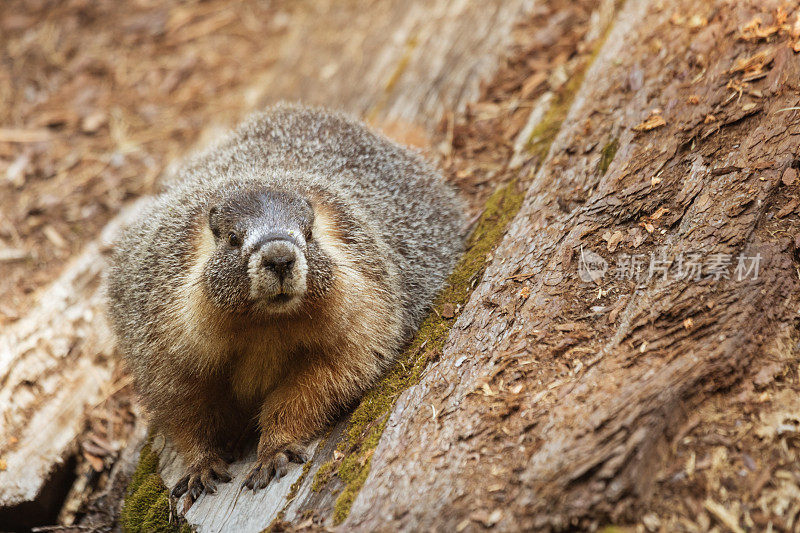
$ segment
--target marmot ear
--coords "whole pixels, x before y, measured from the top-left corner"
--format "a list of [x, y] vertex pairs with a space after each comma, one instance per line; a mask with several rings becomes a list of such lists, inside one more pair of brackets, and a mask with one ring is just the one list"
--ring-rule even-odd
[[218, 209], [215, 205], [209, 211], [209, 226], [216, 239], [220, 237], [220, 223], [218, 215]]

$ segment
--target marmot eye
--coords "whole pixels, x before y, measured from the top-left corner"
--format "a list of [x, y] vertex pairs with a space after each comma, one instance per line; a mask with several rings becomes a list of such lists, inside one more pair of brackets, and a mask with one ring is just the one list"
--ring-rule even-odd
[[230, 232], [228, 235], [228, 240], [230, 245], [234, 247], [239, 247], [241, 244], [241, 240], [239, 236], [234, 232]]

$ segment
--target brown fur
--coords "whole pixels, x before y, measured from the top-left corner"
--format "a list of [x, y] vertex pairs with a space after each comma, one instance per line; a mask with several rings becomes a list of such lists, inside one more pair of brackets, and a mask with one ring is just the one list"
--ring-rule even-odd
[[[157, 200], [119, 240], [112, 255], [107, 287], [111, 319], [153, 424], [169, 436], [187, 465], [187, 475], [174, 487], [173, 494], [214, 492], [215, 481], [229, 479], [225, 466], [226, 449], [249, 434], [258, 434], [257, 460], [244, 484], [253, 489], [264, 488], [272, 476], [285, 474], [287, 462], [303, 460], [302, 444], [315, 435], [342, 407], [354, 402], [391, 362], [420, 320], [461, 249], [459, 202], [437, 173], [416, 155], [394, 145], [341, 116], [300, 108], [280, 107], [244, 125], [236, 135], [185, 168], [183, 180]], [[280, 230], [280, 255], [297, 249], [289, 277], [278, 282], [268, 250]], [[284, 308], [273, 302], [283, 286], [289, 293]], [[235, 246], [228, 237], [242, 231], [241, 243]]]

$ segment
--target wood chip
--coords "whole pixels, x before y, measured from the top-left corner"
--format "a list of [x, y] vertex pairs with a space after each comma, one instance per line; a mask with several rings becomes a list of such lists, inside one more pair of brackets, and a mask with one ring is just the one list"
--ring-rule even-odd
[[648, 217], [652, 220], [656, 220], [660, 219], [663, 215], [668, 213], [669, 209], [665, 207], [662, 206], [657, 209], [655, 213], [654, 213]]
[[67, 241], [61, 236], [53, 226], [48, 225], [43, 228], [44, 234], [50, 242], [59, 248], [65, 249], [68, 245]]
[[723, 525], [735, 533], [745, 533], [743, 529], [739, 526], [739, 520], [727, 509], [722, 505], [708, 498], [704, 503], [704, 507]]
[[26, 171], [30, 165], [31, 161], [29, 154], [25, 153], [16, 158], [12, 164], [6, 169], [6, 176], [8, 181], [17, 188], [23, 187], [25, 183]]
[[790, 186], [794, 184], [797, 180], [798, 176], [798, 171], [793, 168], [789, 167], [783, 172], [781, 180], [785, 186]]
[[746, 57], [741, 57], [737, 59], [730, 71], [731, 73], [742, 72], [752, 74], [760, 71], [766, 66], [771, 63], [774, 58], [777, 50], [773, 47], [764, 50], [752, 56]]
[[5, 262], [11, 262], [25, 260], [30, 258], [33, 256], [27, 251], [22, 249], [14, 248], [2, 248], [0, 251], [0, 263]]
[[779, 363], [771, 363], [761, 368], [753, 380], [754, 385], [759, 388], [763, 388], [770, 384], [774, 380], [775, 376], [779, 374], [783, 368], [783, 365]]
[[500, 509], [495, 509], [488, 517], [488, 519], [483, 523], [487, 527], [492, 527], [498, 523], [502, 519], [503, 513]]
[[780, 26], [776, 25], [762, 27], [762, 20], [760, 16], [756, 16], [740, 30], [740, 39], [755, 41], [765, 39], [779, 32]]
[[51, 140], [51, 135], [49, 131], [45, 129], [36, 129], [0, 128], [0, 142], [15, 143], [26, 143], [45, 142]]
[[96, 133], [107, 121], [107, 115], [101, 111], [96, 111], [84, 117], [81, 123], [81, 131], [85, 133]]
[[665, 119], [659, 114], [653, 114], [653, 115], [632, 129], [640, 132], [649, 131], [666, 125]]
[[776, 215], [777, 218], [783, 218], [795, 211], [799, 204], [800, 200], [795, 198], [790, 200], [787, 204], [778, 211]]
[[103, 459], [84, 451], [83, 456], [91, 466], [94, 471], [98, 472], [102, 472], [104, 469], [104, 464]]

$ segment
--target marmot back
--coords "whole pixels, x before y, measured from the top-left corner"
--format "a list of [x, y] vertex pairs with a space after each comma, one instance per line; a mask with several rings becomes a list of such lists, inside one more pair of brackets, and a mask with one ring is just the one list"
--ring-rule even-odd
[[155, 201], [122, 236], [113, 251], [107, 282], [108, 301], [112, 322], [153, 422], [172, 439], [189, 468], [173, 492], [195, 497], [204, 489], [213, 491], [215, 479], [228, 480], [223, 456], [228, 439], [252, 419], [258, 420], [258, 460], [245, 483], [254, 489], [265, 486], [273, 475], [282, 475], [289, 460], [303, 460], [302, 443], [320, 430], [330, 417], [369, 388], [414, 332], [462, 250], [463, 206], [439, 174], [417, 154], [391, 142], [343, 115], [295, 106], [279, 106], [251, 118], [225, 140], [185, 165], [176, 183]]

